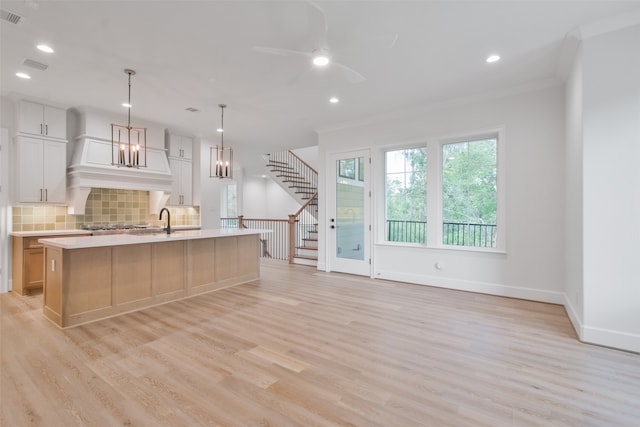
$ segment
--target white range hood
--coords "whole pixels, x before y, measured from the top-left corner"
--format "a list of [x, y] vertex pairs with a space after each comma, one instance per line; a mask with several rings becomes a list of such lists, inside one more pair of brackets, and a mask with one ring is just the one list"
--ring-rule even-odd
[[150, 191], [150, 213], [157, 213], [163, 207], [170, 195], [173, 180], [168, 161], [164, 150], [147, 148], [147, 167], [118, 167], [111, 164], [111, 142], [88, 137], [81, 137], [77, 140], [71, 164], [67, 171], [67, 197], [69, 205], [68, 209], [70, 214], [84, 214], [87, 198], [92, 188], [105, 188]]
[[[147, 138], [146, 167], [120, 167], [112, 164], [111, 123], [118, 122], [118, 118], [107, 113], [96, 111], [86, 111], [78, 113], [77, 136], [73, 142], [74, 149], [71, 161], [67, 171], [67, 190], [68, 212], [72, 214], [84, 214], [87, 198], [92, 188], [101, 188], [150, 191], [150, 213], [158, 213], [166, 203], [171, 193], [173, 179], [164, 147], [164, 128], [154, 123], [148, 122], [139, 124], [147, 128]], [[141, 157], [140, 164], [144, 163]]]
[[[73, 141], [74, 150], [67, 172], [67, 198], [69, 214], [83, 215], [88, 196], [92, 188], [110, 188], [124, 190], [134, 190], [149, 191], [149, 213], [158, 213], [170, 197], [173, 179], [164, 148], [164, 127], [152, 122], [141, 122], [136, 124], [147, 128], [147, 167], [136, 168], [112, 166], [111, 123], [119, 123], [123, 119], [101, 111], [93, 110], [77, 111], [76, 136]], [[144, 159], [140, 158], [140, 164], [144, 163]]]

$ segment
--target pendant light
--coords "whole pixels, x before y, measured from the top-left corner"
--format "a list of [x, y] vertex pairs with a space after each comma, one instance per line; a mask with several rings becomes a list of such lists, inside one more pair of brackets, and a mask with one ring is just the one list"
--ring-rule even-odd
[[128, 108], [128, 121], [126, 126], [111, 123], [111, 145], [112, 159], [111, 164], [120, 167], [147, 167], [146, 150], [146, 128], [136, 128], [131, 126], [131, 77], [137, 73], [131, 69], [125, 69], [124, 71], [128, 76], [128, 102], [122, 105]]
[[210, 177], [224, 179], [232, 179], [233, 175], [233, 149], [230, 147], [224, 147], [224, 110], [227, 106], [224, 104], [219, 104], [221, 111], [221, 126], [218, 130], [221, 134], [221, 142], [220, 146], [210, 147]]

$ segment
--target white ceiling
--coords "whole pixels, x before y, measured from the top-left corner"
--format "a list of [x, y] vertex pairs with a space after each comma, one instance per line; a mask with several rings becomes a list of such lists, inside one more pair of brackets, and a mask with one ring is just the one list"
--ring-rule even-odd
[[[218, 103], [225, 103], [225, 142], [232, 146], [252, 173], [260, 154], [276, 150], [316, 145], [316, 129], [449, 99], [475, 96], [556, 77], [565, 35], [580, 26], [640, 9], [640, 2], [590, 1], [318, 1], [313, 4], [303, 1], [65, 1], [1, 0], [1, 8], [23, 16], [23, 24], [1, 23], [1, 86], [3, 95], [22, 95], [75, 108], [91, 107], [126, 115], [121, 104], [127, 97], [127, 78], [122, 69], [134, 68], [132, 96], [132, 124], [138, 116], [216, 142], [220, 113]], [[254, 49], [258, 46], [310, 52], [325, 40], [335, 60], [366, 76], [365, 82], [351, 83], [352, 74], [336, 66], [313, 70], [307, 57], [270, 55]], [[32, 70], [21, 65], [25, 57], [49, 64], [47, 71]], [[54, 54], [44, 54], [34, 47], [44, 41], [57, 50]], [[499, 63], [487, 64], [484, 59], [493, 52], [503, 56]], [[14, 77], [17, 71], [26, 70], [34, 77], [27, 81]], [[329, 96], [339, 96], [340, 104], [328, 104]], [[201, 110], [195, 114], [185, 110], [187, 106]], [[323, 20], [328, 29], [325, 37]]]

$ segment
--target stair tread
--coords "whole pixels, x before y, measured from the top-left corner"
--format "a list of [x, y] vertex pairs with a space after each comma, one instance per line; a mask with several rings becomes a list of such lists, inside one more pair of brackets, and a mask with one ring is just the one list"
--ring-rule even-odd
[[308, 250], [317, 251], [318, 249], [318, 247], [306, 246], [300, 246], [302, 247], [297, 247], [297, 249]]
[[289, 169], [295, 169], [284, 162], [270, 161], [270, 162], [266, 164], [266, 166], [271, 167], [277, 167]]
[[297, 255], [295, 255], [294, 258], [299, 258], [304, 259], [317, 261], [317, 256], [298, 255]]

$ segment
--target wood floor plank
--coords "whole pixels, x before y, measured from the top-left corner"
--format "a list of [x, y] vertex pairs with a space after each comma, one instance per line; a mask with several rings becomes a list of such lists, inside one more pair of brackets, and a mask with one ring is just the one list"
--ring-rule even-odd
[[264, 261], [260, 280], [65, 330], [60, 330], [42, 316], [42, 293], [22, 297], [11, 293], [0, 295], [0, 425], [15, 426], [367, 426], [587, 426], [638, 426], [640, 411], [640, 355], [579, 343], [562, 306], [316, 271], [308, 267]]

